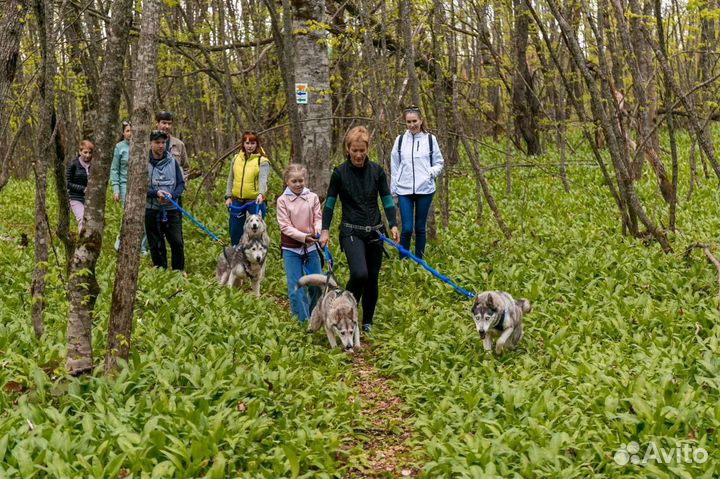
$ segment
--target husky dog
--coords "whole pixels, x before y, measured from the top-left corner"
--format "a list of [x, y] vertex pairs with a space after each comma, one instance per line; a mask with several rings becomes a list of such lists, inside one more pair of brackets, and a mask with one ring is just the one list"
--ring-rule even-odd
[[260, 283], [264, 277], [265, 271], [265, 261], [268, 251], [268, 246], [262, 240], [256, 239], [250, 239], [232, 247], [225, 247], [218, 259], [218, 263], [216, 271], [218, 281], [220, 285], [229, 287], [238, 286], [242, 279], [247, 278], [251, 280], [253, 291], [258, 298], [260, 295]]
[[483, 341], [484, 349], [491, 352], [493, 337], [498, 337], [495, 347], [495, 352], [499, 355], [506, 349], [514, 349], [522, 338], [523, 334], [522, 320], [523, 314], [531, 311], [530, 302], [526, 299], [514, 300], [510, 294], [502, 291], [487, 291], [477, 295], [471, 311], [479, 334]]
[[267, 232], [267, 228], [261, 214], [250, 214], [249, 211], [246, 215], [243, 234], [240, 240], [241, 244], [253, 239], [257, 239], [263, 242], [266, 246], [269, 245], [269, 238]]
[[337, 343], [335, 338], [336, 334], [340, 340], [342, 348], [347, 351], [360, 349], [360, 332], [358, 320], [358, 308], [357, 303], [351, 292], [341, 290], [333, 279], [321, 274], [310, 274], [300, 278], [297, 283], [298, 288], [310, 285], [321, 287], [327, 287], [325, 293], [318, 301], [311, 315], [308, 331], [314, 332], [324, 325], [325, 331], [331, 347], [335, 348]]

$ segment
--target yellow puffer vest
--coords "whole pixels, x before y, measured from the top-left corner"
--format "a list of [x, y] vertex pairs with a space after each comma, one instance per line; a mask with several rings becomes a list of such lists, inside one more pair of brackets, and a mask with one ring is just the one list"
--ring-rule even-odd
[[232, 196], [242, 199], [255, 199], [259, 193], [259, 186], [260, 164], [268, 162], [269, 159], [257, 153], [251, 154], [249, 158], [246, 158], [245, 152], [239, 152], [233, 160], [233, 179]]

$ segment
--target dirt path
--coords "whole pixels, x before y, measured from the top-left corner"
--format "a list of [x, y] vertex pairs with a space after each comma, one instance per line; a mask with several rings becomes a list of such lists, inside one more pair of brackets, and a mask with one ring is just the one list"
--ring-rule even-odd
[[420, 472], [420, 466], [412, 456], [412, 447], [409, 442], [413, 432], [409, 424], [410, 420], [401, 398], [394, 394], [388, 380], [382, 377], [374, 365], [372, 349], [365, 343], [361, 352], [354, 355], [353, 366], [358, 378], [355, 383], [355, 387], [358, 392], [363, 405], [362, 415], [366, 418], [370, 425], [365, 433], [369, 440], [361, 446], [369, 452], [369, 463], [364, 470], [351, 470], [346, 478], [374, 478], [417, 477]]

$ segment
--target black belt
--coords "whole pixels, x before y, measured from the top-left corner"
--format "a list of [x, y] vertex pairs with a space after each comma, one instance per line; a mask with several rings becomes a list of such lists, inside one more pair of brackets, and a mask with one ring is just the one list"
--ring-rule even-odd
[[374, 226], [366, 226], [356, 225], [348, 223], [343, 222], [341, 226], [349, 228], [351, 229], [363, 231], [368, 233], [373, 231], [377, 231], [381, 230], [384, 226], [382, 223]]

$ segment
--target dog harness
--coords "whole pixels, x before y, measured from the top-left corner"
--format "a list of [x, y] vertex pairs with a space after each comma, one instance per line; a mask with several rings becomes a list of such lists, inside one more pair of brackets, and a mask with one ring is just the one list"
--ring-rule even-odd
[[505, 309], [501, 320], [493, 326], [493, 329], [495, 329], [501, 332], [505, 330], [504, 324], [509, 318], [509, 310]]

